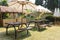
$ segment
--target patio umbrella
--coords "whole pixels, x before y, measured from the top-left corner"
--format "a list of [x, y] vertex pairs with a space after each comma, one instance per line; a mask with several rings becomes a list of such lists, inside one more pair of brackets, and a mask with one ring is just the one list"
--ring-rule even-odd
[[53, 16], [56, 17], [60, 17], [60, 13], [59, 8], [55, 8], [55, 10]]
[[26, 10], [26, 9], [35, 10], [36, 10], [36, 5], [28, 1], [14, 1], [16, 2], [12, 2], [8, 3], [9, 7], [11, 7], [21, 11], [22, 13], [27, 11]]
[[[16, 18], [18, 17], [14, 15], [14, 13], [20, 13], [20, 10], [15, 10], [17, 9], [6, 6], [0, 6], [0, 13], [9, 13], [9, 14], [13, 13], [13, 15], [10, 17], [15, 18]], [[1, 17], [2, 19], [2, 16]], [[16, 21], [17, 21], [17, 20], [16, 19]]]
[[[35, 10], [36, 10], [36, 5], [35, 5], [32, 3], [28, 1], [14, 1], [16, 2], [12, 2], [8, 3], [9, 7], [11, 7], [21, 11], [24, 15], [24, 13], [28, 14], [26, 11], [26, 9], [33, 10], [31, 12]], [[21, 21], [22, 23], [22, 20]]]
[[56, 18], [60, 17], [60, 12], [59, 8], [55, 8], [54, 14], [53, 15], [55, 18], [55, 24], [56, 22]]
[[39, 5], [36, 7], [37, 11], [47, 13], [51, 13], [53, 12], [48, 9], [43, 7], [44, 6]]
[[43, 7], [44, 6], [38, 5], [36, 8], [37, 11], [42, 13], [39, 15], [39, 18], [41, 18], [41, 16], [45, 13], [51, 13], [53, 12], [48, 9]]
[[7, 13], [5, 12], [12, 13], [18, 13], [22, 11], [18, 10], [17, 10], [14, 8], [6, 6], [0, 6], [0, 12], [4, 12]]

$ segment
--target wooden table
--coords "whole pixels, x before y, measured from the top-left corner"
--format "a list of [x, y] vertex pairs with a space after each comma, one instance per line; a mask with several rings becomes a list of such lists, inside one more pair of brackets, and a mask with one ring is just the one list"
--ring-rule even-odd
[[[6, 31], [7, 36], [8, 34], [8, 29], [9, 27], [13, 26], [11, 27], [14, 27], [15, 35], [15, 39], [17, 35], [16, 29], [16, 25], [17, 25], [19, 30], [19, 26], [23, 24], [27, 25], [26, 24], [26, 23], [14, 22], [5, 23], [7, 24]], [[10, 26], [10, 25], [11, 25], [11, 26]]]
[[35, 26], [38, 26], [36, 27], [39, 32], [40, 30], [40, 26], [39, 26], [41, 22], [47, 21], [49, 20], [31, 20], [30, 23], [35, 23]]

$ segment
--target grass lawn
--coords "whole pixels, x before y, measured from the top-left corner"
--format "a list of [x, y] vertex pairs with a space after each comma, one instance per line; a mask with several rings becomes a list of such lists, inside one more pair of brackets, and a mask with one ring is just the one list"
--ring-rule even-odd
[[[46, 30], [40, 31], [35, 30], [31, 30], [29, 31], [29, 35], [27, 36], [25, 32], [19, 33], [18, 34], [17, 40], [60, 40], [60, 26], [59, 26], [55, 25], [57, 26], [47, 27]], [[9, 31], [9, 35], [8, 36], [4, 33], [6, 33], [5, 30], [7, 29], [3, 28], [0, 28], [0, 40], [14, 40], [14, 32], [13, 28], [10, 28]]]

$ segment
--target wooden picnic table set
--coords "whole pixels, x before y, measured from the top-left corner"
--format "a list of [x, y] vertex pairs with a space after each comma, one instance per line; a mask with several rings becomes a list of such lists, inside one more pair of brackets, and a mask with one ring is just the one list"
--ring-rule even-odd
[[[40, 28], [39, 24], [40, 26], [41, 21], [44, 21], [42, 20], [32, 20], [26, 23], [16, 22], [10, 22], [5, 24], [7, 24], [6, 27], [6, 33], [8, 36], [8, 28], [13, 27], [14, 27], [15, 35], [15, 40], [17, 38], [17, 34], [18, 32], [27, 31], [27, 36], [28, 34], [28, 30], [31, 30], [33, 27], [28, 26], [32, 23], [34, 23], [38, 31], [40, 30]], [[25, 25], [26, 27], [27, 28], [22, 28], [22, 25]], [[45, 24], [41, 26], [42, 27], [48, 26]], [[49, 20], [44, 20], [46, 21], [47, 21]], [[18, 29], [15, 28], [18, 27]], [[21, 24], [21, 28], [20, 26]], [[10, 25], [11, 25], [11, 26], [10, 27]]]

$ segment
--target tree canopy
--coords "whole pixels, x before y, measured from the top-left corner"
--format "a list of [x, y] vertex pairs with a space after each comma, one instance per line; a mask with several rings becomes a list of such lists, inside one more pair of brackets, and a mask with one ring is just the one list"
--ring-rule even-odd
[[[58, 7], [58, 0], [45, 0], [47, 3], [47, 5], [45, 5], [48, 9], [53, 10]], [[36, 0], [35, 3], [37, 5], [42, 5], [42, 4], [44, 0]]]
[[35, 3], [37, 5], [42, 5], [43, 1], [42, 3], [43, 0], [36, 0]]
[[0, 5], [4, 6], [8, 6], [7, 1], [8, 0], [4, 0], [0, 2]]
[[54, 11], [54, 9], [58, 7], [58, 0], [48, 0], [47, 7], [49, 9], [53, 11]]

